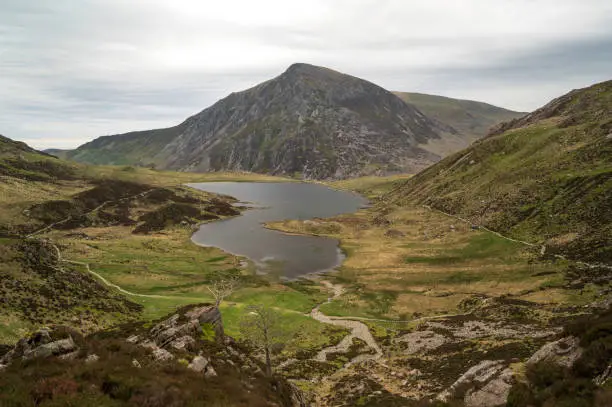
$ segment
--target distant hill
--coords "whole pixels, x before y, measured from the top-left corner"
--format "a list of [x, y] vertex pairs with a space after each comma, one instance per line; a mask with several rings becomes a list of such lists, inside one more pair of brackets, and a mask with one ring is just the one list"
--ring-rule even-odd
[[41, 151], [45, 153], [56, 157], [59, 158], [65, 159], [67, 156], [72, 150], [68, 149], [46, 149]]
[[498, 125], [488, 136], [464, 150], [450, 156], [413, 177], [385, 197], [387, 204], [420, 203], [467, 218], [476, 223], [521, 239], [546, 244], [549, 252], [558, 252], [575, 258], [612, 264], [612, 80], [585, 89], [575, 90], [553, 101], [527, 116]]
[[439, 155], [445, 156], [458, 150], [466, 147], [474, 141], [486, 135], [490, 128], [502, 122], [525, 116], [527, 113], [513, 111], [482, 102], [458, 99], [441, 96], [418, 93], [404, 92], [393, 92], [405, 102], [412, 104], [427, 116], [440, 122], [454, 130], [444, 138], [432, 140], [424, 148]]
[[19, 142], [0, 135], [0, 176], [8, 176], [21, 179], [39, 181], [49, 181], [55, 179], [69, 179], [73, 177], [74, 169], [74, 163], [64, 162], [49, 154], [33, 149], [23, 142]]
[[441, 139], [448, 131], [447, 127], [431, 120], [410, 104], [405, 103], [390, 92], [370, 82], [325, 68], [306, 64], [294, 64], [279, 76], [242, 92], [233, 93], [175, 127], [101, 137], [69, 153], [68, 158], [81, 162], [99, 164], [133, 164], [185, 171], [206, 171], [239, 170], [276, 174], [294, 175], [298, 174], [307, 178], [343, 178], [370, 173], [401, 172], [415, 172], [439, 160], [440, 156], [420, 147], [433, 139]]

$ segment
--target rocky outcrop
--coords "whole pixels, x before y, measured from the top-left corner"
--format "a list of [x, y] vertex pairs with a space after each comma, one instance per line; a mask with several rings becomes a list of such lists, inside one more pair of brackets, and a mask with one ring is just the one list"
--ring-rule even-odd
[[[0, 360], [0, 405], [5, 400], [3, 391], [19, 382], [21, 399], [16, 405], [29, 405], [40, 404], [41, 397], [53, 400], [54, 405], [64, 405], [59, 398], [68, 395], [79, 397], [78, 393], [87, 393], [87, 397], [95, 397], [95, 402], [111, 400], [113, 405], [160, 406], [200, 405], [205, 399], [207, 403], [220, 401], [228, 405], [270, 405], [286, 407], [305, 407], [309, 405], [304, 394], [297, 388], [282, 378], [266, 376], [261, 368], [262, 364], [247, 345], [236, 343], [232, 338], [224, 336], [219, 310], [211, 304], [187, 307], [159, 322], [149, 330], [140, 323], [124, 325], [115, 329], [83, 337], [62, 327], [42, 329], [23, 339], [12, 350], [1, 346], [0, 351], [8, 352]], [[211, 341], [202, 329], [202, 324], [211, 324], [219, 336], [218, 341]], [[15, 363], [16, 361], [37, 358], [36, 363]]]
[[54, 331], [47, 329], [40, 329], [28, 337], [19, 340], [13, 349], [11, 350], [0, 359], [0, 365], [7, 365], [15, 360], [20, 359], [25, 360], [39, 358], [44, 358], [52, 356], [59, 356], [71, 353], [78, 349], [71, 335], [60, 339], [54, 337]]
[[438, 160], [441, 157], [420, 147], [433, 139], [439, 139], [449, 130], [439, 122], [431, 120], [417, 109], [386, 90], [370, 82], [325, 68], [304, 64], [294, 64], [279, 76], [247, 90], [232, 94], [173, 128], [138, 132], [102, 137], [80, 147], [69, 154], [69, 158], [79, 161], [100, 164], [152, 164], [169, 169], [187, 171], [207, 171], [238, 170], [287, 175], [301, 174], [306, 178], [342, 178], [367, 173], [404, 171], [415, 172]]
[[514, 373], [509, 369], [504, 369], [501, 373], [479, 389], [471, 391], [465, 396], [464, 400], [466, 407], [486, 407], [505, 406], [507, 401], [510, 390], [514, 383]]
[[205, 377], [213, 377], [217, 375], [216, 371], [214, 369], [211, 364], [209, 359], [201, 356], [196, 356], [191, 362], [188, 366], [188, 368], [194, 371], [199, 373], [203, 373]]
[[513, 374], [511, 370], [505, 367], [508, 365], [503, 361], [497, 361], [485, 360], [472, 367], [466, 372], [454, 383], [446, 390], [438, 395], [437, 399], [443, 402], [448, 402], [453, 399], [462, 399], [467, 407], [494, 407], [506, 405], [508, 395], [513, 383]]
[[570, 336], [547, 344], [542, 347], [535, 353], [529, 359], [526, 363], [528, 365], [534, 365], [541, 362], [546, 362], [554, 364], [561, 367], [568, 368], [572, 367], [582, 354], [582, 349], [579, 345], [579, 339], [575, 337]]

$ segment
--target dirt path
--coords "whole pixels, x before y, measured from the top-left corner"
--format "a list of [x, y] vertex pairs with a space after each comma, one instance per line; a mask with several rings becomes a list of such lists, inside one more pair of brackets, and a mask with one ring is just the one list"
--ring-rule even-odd
[[[382, 350], [372, 335], [368, 327], [361, 322], [350, 319], [344, 319], [337, 317], [330, 317], [322, 313], [319, 308], [322, 304], [313, 309], [310, 314], [312, 318], [320, 322], [346, 328], [351, 330], [350, 334], [344, 337], [341, 342], [336, 345], [322, 349], [314, 358], [314, 360], [321, 361], [326, 361], [327, 353], [342, 352], [347, 352], [351, 345], [353, 338], [358, 338], [364, 341], [376, 353], [372, 354], [360, 355], [349, 362], [345, 367], [355, 362], [370, 359], [379, 359], [382, 355]], [[324, 280], [320, 282], [332, 291], [333, 295], [327, 299], [327, 303], [343, 294], [343, 289], [341, 285], [335, 285], [328, 281]]]

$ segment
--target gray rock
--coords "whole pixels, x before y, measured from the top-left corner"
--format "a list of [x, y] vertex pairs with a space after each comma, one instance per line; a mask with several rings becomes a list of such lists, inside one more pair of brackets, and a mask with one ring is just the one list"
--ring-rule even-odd
[[162, 348], [171, 348], [182, 349], [189, 344], [194, 342], [196, 337], [200, 335], [202, 331], [201, 324], [208, 323], [213, 324], [217, 338], [221, 339], [223, 336], [223, 328], [220, 311], [214, 306], [205, 306], [192, 309], [185, 313], [183, 319], [179, 314], [175, 314], [169, 318], [153, 327], [150, 331], [150, 340], [158, 346]]
[[138, 360], [134, 359], [132, 361], [132, 366], [137, 368], [141, 368], [141, 365]]
[[447, 402], [452, 399], [462, 398], [467, 394], [469, 394], [482, 387], [500, 374], [506, 368], [506, 362], [499, 360], [495, 361], [489, 360], [485, 360], [472, 367], [467, 371], [448, 388], [437, 396], [437, 399], [443, 402]]
[[169, 346], [177, 350], [183, 350], [189, 346], [191, 344], [195, 343], [195, 339], [191, 336], [187, 335], [185, 335], [171, 342]]
[[207, 358], [200, 356], [196, 356], [188, 366], [188, 368], [196, 372], [202, 372], [206, 369], [210, 362]]
[[155, 360], [160, 361], [166, 361], [174, 359], [174, 357], [171, 353], [166, 350], [161, 348], [156, 348], [152, 353]]
[[210, 365], [206, 366], [204, 375], [206, 378], [215, 377], [217, 376], [217, 374], [213, 367], [209, 364]]
[[509, 369], [505, 369], [496, 377], [491, 380], [482, 388], [470, 391], [469, 390], [464, 399], [465, 405], [467, 407], [500, 407], [506, 405], [509, 393], [511, 388], [514, 383], [514, 373]]
[[526, 363], [529, 366], [544, 361], [556, 364], [561, 367], [567, 368], [572, 367], [581, 355], [583, 351], [580, 347], [578, 338], [569, 336], [553, 342], [548, 343], [543, 346], [530, 357]]
[[56, 341], [52, 342], [39, 346], [35, 348], [30, 351], [24, 353], [23, 358], [26, 359], [31, 359], [43, 357], [56, 356], [68, 353], [73, 351], [77, 348], [71, 336], [69, 338]]
[[95, 354], [91, 354], [87, 356], [85, 360], [85, 363], [93, 363], [98, 361], [99, 360], [99, 356]]
[[126, 342], [133, 344], [136, 344], [140, 339], [141, 338], [137, 335], [132, 335], [126, 339]]
[[209, 323], [213, 326], [216, 335], [218, 339], [224, 338], [224, 332], [223, 328], [222, 317], [220, 311], [216, 306], [208, 306], [195, 308], [186, 313], [185, 316], [190, 319], [195, 319], [201, 324]]
[[77, 350], [75, 351], [58, 356], [59, 359], [64, 360], [75, 360], [79, 354], [79, 351]]

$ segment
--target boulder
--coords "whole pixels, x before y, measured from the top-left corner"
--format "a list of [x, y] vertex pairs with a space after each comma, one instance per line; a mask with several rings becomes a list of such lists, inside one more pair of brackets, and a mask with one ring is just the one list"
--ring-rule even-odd
[[171, 347], [177, 350], [184, 350], [189, 347], [189, 345], [195, 343], [195, 339], [192, 336], [186, 335], [176, 339], [170, 343], [170, 347]]
[[154, 349], [152, 353], [155, 360], [160, 361], [166, 361], [174, 359], [174, 355], [162, 348], [156, 348], [158, 349]]
[[126, 339], [126, 342], [133, 344], [137, 343], [140, 339], [141, 338], [137, 335], [132, 335]]
[[206, 368], [204, 374], [204, 375], [206, 378], [215, 377], [218, 375], [210, 363]]
[[505, 406], [507, 401], [510, 390], [514, 383], [514, 375], [511, 369], [505, 369], [497, 376], [490, 381], [482, 388], [469, 391], [464, 398], [465, 406], [468, 407], [492, 407]]
[[[169, 348], [182, 349], [191, 343], [195, 342], [195, 338], [201, 334], [202, 330], [201, 325], [205, 323], [209, 323], [214, 327], [217, 338], [221, 339], [223, 336], [223, 328], [220, 311], [217, 307], [210, 305], [191, 309], [183, 315], [175, 314], [153, 327], [150, 331], [150, 340], [158, 346], [162, 348]], [[138, 339], [131, 337], [129, 340], [138, 341]]]
[[[490, 382], [495, 378], [500, 375], [502, 371], [506, 368], [506, 362], [499, 360], [495, 361], [489, 360], [485, 360], [472, 367], [466, 372], [446, 390], [438, 395], [437, 399], [443, 402], [447, 402], [452, 399], [460, 399], [470, 395], [485, 387]], [[489, 406], [493, 407], [494, 405]]]
[[85, 360], [85, 363], [93, 363], [98, 361], [99, 360], [99, 356], [95, 354], [91, 354], [87, 356]]
[[0, 360], [0, 364], [5, 365], [10, 364], [13, 360], [21, 358], [24, 359], [32, 359], [41, 357], [60, 356], [74, 352], [78, 349], [72, 337], [53, 341], [51, 335], [52, 331], [45, 328], [35, 332], [31, 335], [18, 341], [14, 348], [4, 355]]
[[31, 359], [43, 357], [56, 356], [68, 353], [73, 351], [77, 348], [71, 336], [69, 338], [56, 341], [45, 344], [37, 347], [29, 351], [24, 352], [23, 359]]
[[222, 317], [220, 311], [216, 306], [211, 305], [209, 306], [197, 307], [187, 312], [185, 316], [190, 319], [197, 319], [201, 325], [202, 324], [209, 323], [214, 327], [215, 333], [219, 339], [224, 337], [224, 332], [223, 328]]
[[210, 362], [207, 358], [200, 356], [196, 356], [188, 366], [188, 368], [196, 372], [203, 372], [209, 364]]
[[543, 346], [530, 357], [526, 363], [529, 366], [545, 361], [546, 362], [552, 363], [564, 368], [568, 368], [572, 367], [582, 354], [583, 350], [579, 345], [579, 339], [575, 337], [570, 336], [548, 343]]

